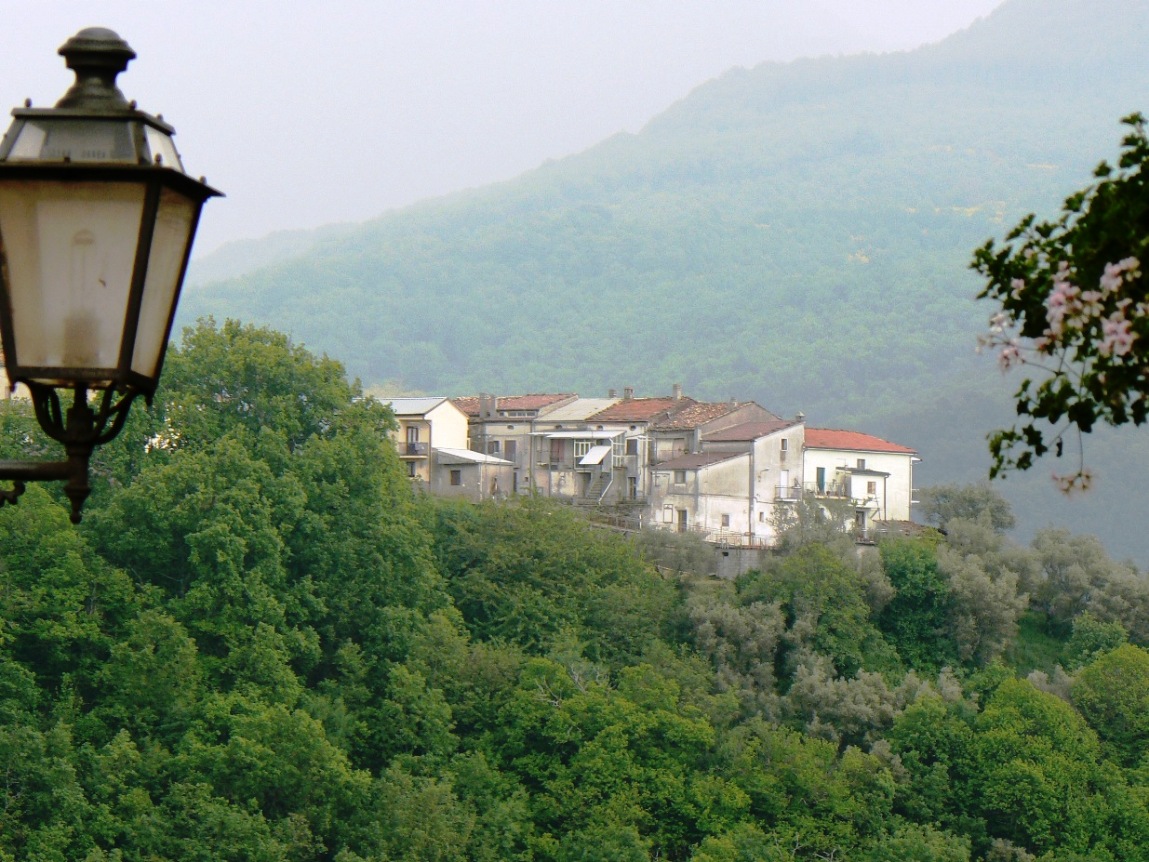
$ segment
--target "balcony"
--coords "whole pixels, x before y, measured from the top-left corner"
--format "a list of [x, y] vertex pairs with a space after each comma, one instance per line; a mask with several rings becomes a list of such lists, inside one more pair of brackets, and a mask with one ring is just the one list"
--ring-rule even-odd
[[429, 444], [424, 442], [407, 442], [401, 445], [399, 453], [401, 457], [426, 457], [429, 450]]
[[833, 483], [825, 483], [820, 486], [816, 483], [781, 485], [775, 486], [775, 500], [783, 502], [796, 502], [804, 499], [815, 498], [851, 499], [849, 484], [845, 482], [837, 482]]
[[788, 502], [797, 501], [802, 499], [804, 490], [797, 482], [789, 485], [778, 485], [775, 489], [775, 500]]
[[806, 483], [803, 488], [804, 494], [817, 497], [844, 499], [851, 499], [849, 482], [831, 482], [829, 483], [824, 483], [820, 486], [816, 483]]

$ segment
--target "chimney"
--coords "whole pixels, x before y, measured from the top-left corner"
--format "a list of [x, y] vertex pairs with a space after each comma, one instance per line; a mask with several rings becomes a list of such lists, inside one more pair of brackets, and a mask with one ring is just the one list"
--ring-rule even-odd
[[633, 399], [634, 395], [634, 387], [625, 387], [623, 390], [623, 400], [629, 400]]
[[481, 393], [479, 397], [479, 413], [480, 419], [488, 419], [495, 417], [497, 401], [495, 396], [485, 393]]
[[613, 388], [608, 390], [608, 398], [613, 399], [617, 397], [617, 390]]
[[805, 418], [805, 414], [799, 410], [795, 418], [797, 422], [804, 422]]
[[673, 399], [677, 401], [682, 399], [682, 386], [679, 382], [672, 385], [672, 389]]

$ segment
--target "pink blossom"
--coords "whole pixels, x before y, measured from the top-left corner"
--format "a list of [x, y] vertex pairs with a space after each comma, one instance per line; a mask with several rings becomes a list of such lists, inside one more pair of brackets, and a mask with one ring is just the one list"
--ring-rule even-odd
[[1088, 468], [1083, 468], [1073, 474], [1061, 475], [1053, 473], [1051, 477], [1062, 492], [1068, 495], [1077, 490], [1085, 491], [1089, 489], [1093, 481], [1093, 474]]
[[1024, 279], [1019, 278], [1012, 279], [1010, 284], [1012, 289], [1010, 295], [1012, 299], [1019, 301], [1026, 286]]
[[1105, 293], [1110, 293], [1119, 289], [1124, 280], [1125, 273], [1129, 273], [1131, 277], [1138, 277], [1139, 273], [1139, 259], [1131, 256], [1114, 263], [1106, 263], [1104, 272], [1100, 279], [1100, 285]]
[[1083, 291], [1080, 296], [1081, 304], [1081, 314], [1083, 318], [1099, 317], [1103, 309], [1101, 301], [1104, 295], [1099, 291], [1091, 290], [1089, 291]]
[[1132, 343], [1137, 336], [1131, 329], [1131, 321], [1116, 313], [1102, 321], [1103, 338], [1098, 348], [1098, 353], [1103, 356], [1124, 356], [1130, 352]]
[[1016, 364], [1024, 364], [1024, 360], [1017, 345], [1013, 343], [1009, 343], [1002, 347], [998, 357], [998, 362], [999, 366], [1003, 372], [1007, 371]]

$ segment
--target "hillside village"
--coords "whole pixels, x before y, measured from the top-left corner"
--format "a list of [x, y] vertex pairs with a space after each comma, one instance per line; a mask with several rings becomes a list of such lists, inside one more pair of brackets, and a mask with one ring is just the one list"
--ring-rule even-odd
[[574, 393], [386, 398], [398, 422], [395, 441], [409, 477], [432, 493], [478, 501], [532, 493], [580, 505], [611, 508], [631, 526], [694, 533], [722, 547], [758, 549], [773, 547], [788, 508], [802, 501], [814, 501], [852, 521], [853, 533], [863, 542], [886, 530], [902, 530], [910, 520], [914, 499], [913, 468], [920, 459], [915, 449], [857, 431], [807, 427], [803, 414], [783, 419], [752, 401], [704, 402], [688, 397], [677, 384], [669, 397], [636, 397], [631, 388], [602, 397], [584, 397]]

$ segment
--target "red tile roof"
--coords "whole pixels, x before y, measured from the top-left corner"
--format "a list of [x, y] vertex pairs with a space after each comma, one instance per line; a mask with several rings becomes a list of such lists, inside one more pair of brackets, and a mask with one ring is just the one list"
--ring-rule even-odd
[[864, 433], [846, 430], [805, 428], [805, 446], [809, 448], [846, 450], [903, 454], [917, 454], [916, 450]]
[[658, 397], [625, 399], [590, 417], [588, 421], [611, 421], [616, 422], [649, 421], [657, 420], [663, 413], [668, 417], [697, 403], [691, 398]]
[[684, 470], [696, 470], [717, 463], [737, 458], [748, 457], [746, 452], [705, 452], [682, 455], [656, 465], [652, 469], [659, 471]]
[[469, 416], [478, 416], [479, 410], [479, 396], [461, 396], [450, 399], [455, 406]]
[[[498, 396], [496, 402], [496, 411], [534, 411], [564, 401], [573, 399], [578, 396], [572, 393], [552, 394], [543, 394], [539, 393], [511, 396]], [[479, 413], [479, 396], [461, 396], [450, 399], [456, 406], [470, 417], [477, 417]]]
[[656, 422], [652, 427], [656, 430], [690, 430], [726, 415], [738, 409], [744, 405], [738, 403], [724, 402], [719, 403], [693, 402], [686, 407], [674, 413], [665, 420]]
[[703, 440], [707, 442], [743, 442], [752, 441], [776, 432], [785, 428], [800, 424], [800, 420], [788, 419], [777, 419], [768, 421], [746, 422], [704, 435]]

